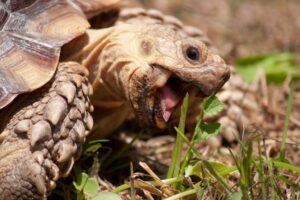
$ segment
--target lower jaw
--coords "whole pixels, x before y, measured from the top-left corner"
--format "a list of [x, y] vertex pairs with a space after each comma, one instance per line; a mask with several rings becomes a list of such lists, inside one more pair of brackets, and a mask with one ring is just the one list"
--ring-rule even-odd
[[[141, 127], [145, 127], [146, 126], [152, 128], [164, 129], [167, 127], [167, 123], [163, 118], [161, 109], [156, 103], [152, 106], [148, 107], [144, 105], [139, 107], [145, 109], [141, 109], [135, 110], [136, 116], [139, 122]], [[143, 113], [145, 114], [140, 114]]]
[[161, 112], [163, 112], [159, 102], [158, 96], [157, 95], [154, 99], [154, 104], [152, 110], [153, 108], [153, 114], [152, 119], [155, 126], [160, 129], [165, 129], [167, 127], [167, 123], [163, 117], [163, 113]]
[[[143, 98], [136, 98], [134, 102], [131, 104], [137, 103], [135, 107], [134, 111], [141, 127], [146, 127], [144, 126], [161, 129], [162, 130], [167, 128], [169, 119], [165, 120], [163, 116], [163, 110], [162, 110], [160, 102], [157, 95], [151, 97], [145, 98], [145, 96], [150, 96], [148, 95], [144, 95]], [[176, 106], [172, 112], [176, 110], [178, 105], [180, 104], [181, 100]], [[137, 102], [137, 99], [141, 100]]]
[[167, 126], [167, 124], [162, 118], [155, 115], [154, 119], [156, 127], [158, 127], [160, 129], [165, 129]]

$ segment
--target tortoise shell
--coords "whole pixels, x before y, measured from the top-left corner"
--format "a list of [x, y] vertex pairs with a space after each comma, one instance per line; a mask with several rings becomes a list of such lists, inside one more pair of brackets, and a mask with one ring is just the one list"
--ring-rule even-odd
[[96, 14], [103, 10], [107, 9], [119, 2], [116, 0], [76, 0], [72, 1], [66, 0], [6, 0], [0, 1], [0, 109], [8, 105], [19, 94], [32, 91], [46, 84], [53, 76], [59, 61], [61, 47], [73, 39], [83, 34], [90, 25], [86, 18]]

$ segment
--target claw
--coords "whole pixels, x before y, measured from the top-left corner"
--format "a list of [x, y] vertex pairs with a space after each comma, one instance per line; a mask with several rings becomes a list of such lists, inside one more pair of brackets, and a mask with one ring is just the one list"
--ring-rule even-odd
[[30, 131], [30, 143], [33, 148], [38, 142], [48, 140], [52, 137], [51, 127], [49, 123], [45, 121], [40, 121], [33, 125]]
[[52, 162], [52, 160], [46, 159], [45, 160], [43, 166], [44, 166], [46, 170], [49, 174], [50, 175], [49, 179], [53, 180], [51, 181], [56, 181], [58, 180], [60, 176], [59, 175], [59, 171], [60, 171], [58, 167], [55, 163]]
[[92, 116], [88, 113], [86, 113], [85, 123], [86, 123], [88, 130], [91, 130], [93, 127], [93, 120]]
[[56, 187], [56, 183], [54, 181], [50, 180], [48, 184], [48, 188], [51, 190], [52, 190]]
[[58, 96], [50, 100], [48, 104], [46, 105], [45, 114], [45, 119], [49, 120], [53, 125], [55, 125], [64, 117], [65, 117], [67, 110], [67, 105], [65, 101], [62, 97]]
[[58, 150], [58, 154], [56, 159], [58, 163], [63, 163], [70, 159], [72, 157], [73, 151], [73, 141], [69, 138], [70, 139], [66, 139], [60, 142]]
[[30, 173], [29, 178], [36, 187], [38, 192], [42, 195], [45, 195], [46, 191], [45, 181], [43, 176], [42, 175], [42, 168], [39, 164], [35, 163], [34, 163], [27, 167], [31, 171], [31, 175]]
[[83, 143], [85, 139], [85, 128], [83, 122], [82, 122], [79, 120], [78, 119], [73, 128], [77, 133], [79, 137], [81, 143]]
[[76, 92], [76, 87], [70, 82], [65, 82], [67, 83], [63, 83], [59, 84], [59, 85], [56, 89], [57, 93], [61, 95], [67, 99], [68, 103], [69, 103], [73, 102]]
[[41, 151], [37, 151], [33, 153], [33, 156], [37, 162], [41, 165], [43, 164], [44, 160], [44, 156], [42, 152]]
[[89, 89], [87, 85], [83, 84], [82, 85], [82, 89], [84, 94], [87, 96], [89, 95]]
[[64, 177], [68, 176], [70, 172], [72, 169], [74, 163], [74, 159], [72, 156], [70, 160], [69, 161], [69, 162], [66, 163], [61, 172], [61, 176]]

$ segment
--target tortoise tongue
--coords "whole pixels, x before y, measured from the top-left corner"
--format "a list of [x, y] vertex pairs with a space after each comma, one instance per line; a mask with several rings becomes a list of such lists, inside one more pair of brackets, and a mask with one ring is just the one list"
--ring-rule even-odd
[[158, 89], [158, 94], [160, 106], [161, 106], [162, 114], [163, 117], [166, 122], [168, 121], [172, 113], [176, 106], [180, 101], [181, 99], [179, 95], [175, 92], [172, 89], [167, 83], [164, 87]]

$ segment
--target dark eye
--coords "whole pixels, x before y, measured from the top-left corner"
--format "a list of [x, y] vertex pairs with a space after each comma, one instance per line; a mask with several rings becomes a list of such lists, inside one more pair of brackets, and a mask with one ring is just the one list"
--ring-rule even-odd
[[188, 47], [186, 50], [186, 55], [190, 60], [194, 61], [198, 61], [199, 59], [200, 54], [197, 48], [193, 47]]

